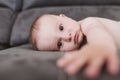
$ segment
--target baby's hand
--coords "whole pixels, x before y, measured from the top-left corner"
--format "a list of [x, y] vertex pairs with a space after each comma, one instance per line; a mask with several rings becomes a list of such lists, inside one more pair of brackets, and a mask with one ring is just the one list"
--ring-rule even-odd
[[116, 53], [112, 53], [108, 50], [102, 46], [101, 48], [101, 46], [91, 45], [85, 45], [81, 50], [69, 52], [64, 55], [59, 61], [58, 59], [57, 65], [62, 68], [64, 68], [67, 73], [70, 74], [75, 74], [79, 71], [80, 71], [81, 68], [86, 65], [84, 72], [87, 77], [94, 78], [98, 76], [104, 63], [107, 65], [107, 69], [109, 73], [114, 74], [116, 74], [119, 70], [119, 61]]

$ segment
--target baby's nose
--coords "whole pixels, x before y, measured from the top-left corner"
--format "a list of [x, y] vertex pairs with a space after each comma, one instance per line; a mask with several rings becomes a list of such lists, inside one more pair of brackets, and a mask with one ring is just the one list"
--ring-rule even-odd
[[66, 42], [71, 42], [71, 37], [67, 37], [69, 38], [65, 39]]
[[64, 40], [64, 41], [69, 42], [71, 42], [72, 39], [71, 34], [72, 33], [68, 34], [69, 35], [65, 37]]

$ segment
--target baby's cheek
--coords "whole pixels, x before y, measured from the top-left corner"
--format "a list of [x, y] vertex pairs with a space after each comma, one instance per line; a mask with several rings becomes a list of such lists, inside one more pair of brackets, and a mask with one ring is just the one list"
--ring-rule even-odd
[[73, 44], [68, 44], [64, 45], [63, 47], [61, 47], [60, 51], [69, 51], [78, 49], [78, 46]]

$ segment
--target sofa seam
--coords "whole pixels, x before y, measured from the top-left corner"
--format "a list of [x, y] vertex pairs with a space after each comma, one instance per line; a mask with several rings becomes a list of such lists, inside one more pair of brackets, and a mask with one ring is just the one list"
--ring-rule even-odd
[[15, 12], [19, 12], [23, 10], [22, 9], [23, 0], [16, 0], [15, 3], [16, 3], [15, 6]]

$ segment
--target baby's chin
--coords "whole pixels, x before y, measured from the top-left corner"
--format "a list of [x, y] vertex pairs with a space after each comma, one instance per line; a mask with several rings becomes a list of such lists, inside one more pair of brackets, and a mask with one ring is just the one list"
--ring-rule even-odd
[[59, 50], [62, 51], [68, 52], [71, 51], [78, 50], [79, 49], [79, 45], [77, 46], [73, 46], [75, 47], [63, 50]]
[[77, 49], [79, 49], [84, 46], [87, 42], [85, 35], [82, 35], [82, 38], [79, 44], [78, 45]]

